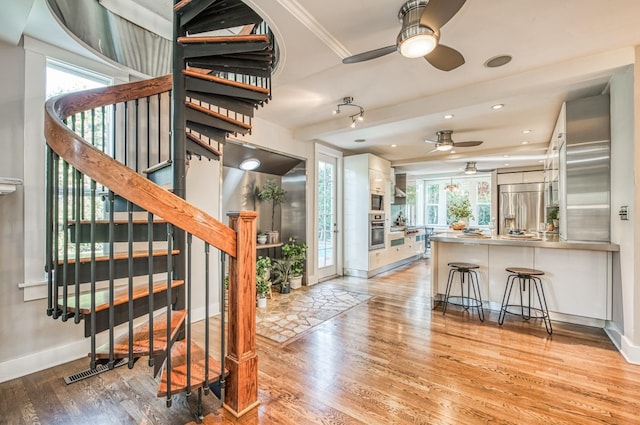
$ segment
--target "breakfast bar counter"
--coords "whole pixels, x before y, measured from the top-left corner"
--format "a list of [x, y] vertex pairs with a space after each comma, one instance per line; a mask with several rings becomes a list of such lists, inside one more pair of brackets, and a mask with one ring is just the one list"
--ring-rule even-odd
[[600, 327], [604, 325], [604, 320], [611, 320], [613, 253], [619, 250], [618, 244], [591, 242], [570, 242], [558, 240], [557, 235], [548, 235], [546, 239], [534, 235], [512, 236], [471, 236], [458, 232], [439, 233], [431, 237], [432, 249], [431, 265], [432, 271], [432, 299], [434, 303], [442, 299], [446, 286], [450, 262], [467, 262], [479, 265], [480, 292], [487, 308], [498, 311], [501, 303], [508, 274], [505, 267], [519, 267], [532, 268], [544, 271], [543, 281], [548, 304], [552, 319]]

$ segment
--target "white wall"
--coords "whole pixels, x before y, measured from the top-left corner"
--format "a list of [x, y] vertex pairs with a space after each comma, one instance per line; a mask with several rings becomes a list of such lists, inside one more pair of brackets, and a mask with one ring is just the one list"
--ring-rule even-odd
[[[637, 267], [635, 242], [637, 238], [636, 232], [640, 229], [634, 225], [639, 216], [635, 211], [635, 200], [638, 196], [635, 181], [635, 164], [640, 164], [637, 160], [638, 153], [635, 148], [636, 132], [634, 100], [638, 98], [634, 93], [634, 67], [628, 67], [613, 77], [610, 83], [611, 109], [611, 241], [620, 246], [620, 252], [614, 255], [613, 307], [613, 320], [607, 324], [607, 331], [625, 357], [631, 362], [640, 363], [640, 343], [636, 330], [640, 316], [635, 299], [638, 289]], [[620, 220], [618, 213], [621, 206], [629, 206], [629, 221]]]

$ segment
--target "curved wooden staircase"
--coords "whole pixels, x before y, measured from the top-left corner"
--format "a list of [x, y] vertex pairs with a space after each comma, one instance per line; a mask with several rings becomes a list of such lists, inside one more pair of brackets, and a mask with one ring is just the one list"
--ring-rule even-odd
[[[202, 398], [212, 387], [227, 409], [238, 417], [257, 405], [257, 357], [255, 353], [255, 211], [230, 214], [228, 226], [186, 201], [186, 162], [194, 157], [220, 161], [227, 135], [250, 132], [254, 110], [269, 100], [274, 41], [268, 27], [256, 13], [239, 0], [181, 0], [174, 5], [173, 78], [169, 76], [55, 97], [46, 103], [45, 132], [47, 143], [47, 265], [49, 288], [47, 315], [65, 321], [84, 322], [85, 336], [91, 338], [90, 370], [111, 369], [124, 358], [131, 369], [136, 360], [145, 356], [159, 378], [158, 397], [166, 397], [168, 407], [175, 393], [198, 394], [197, 416], [202, 418]], [[196, 341], [191, 332], [192, 302], [204, 296], [204, 317], [209, 317], [212, 287], [220, 291], [220, 305], [224, 305], [223, 277], [228, 266], [229, 279], [228, 333], [223, 313], [221, 329], [212, 330], [205, 319], [204, 341]], [[219, 361], [210, 352], [210, 334], [219, 331], [221, 343]], [[220, 252], [220, 273], [214, 277], [210, 271], [211, 247]], [[193, 267], [204, 267], [204, 281], [195, 281]], [[203, 249], [204, 265], [194, 260], [193, 249]]]

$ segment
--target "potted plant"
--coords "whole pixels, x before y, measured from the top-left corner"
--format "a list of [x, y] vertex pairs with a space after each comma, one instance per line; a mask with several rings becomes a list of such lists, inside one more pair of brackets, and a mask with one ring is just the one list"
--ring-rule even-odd
[[307, 246], [305, 243], [297, 244], [295, 238], [290, 237], [287, 243], [282, 246], [283, 257], [291, 261], [291, 267], [289, 277], [290, 284], [292, 289], [297, 289], [301, 287], [302, 278], [304, 270], [304, 264], [306, 257]]
[[269, 243], [278, 243], [278, 231], [275, 230], [275, 208], [286, 199], [286, 192], [280, 187], [275, 179], [268, 179], [263, 187], [258, 193], [258, 198], [262, 201], [270, 201], [272, 209], [271, 220], [271, 229], [268, 240]]
[[289, 280], [293, 261], [287, 258], [280, 259], [275, 259], [272, 263], [272, 271], [275, 277], [273, 282], [281, 285], [280, 293], [285, 294], [290, 293], [290, 284]]
[[469, 219], [473, 218], [470, 201], [467, 195], [461, 195], [451, 194], [451, 196], [447, 201], [447, 221], [454, 230], [459, 230], [468, 225]]
[[256, 281], [257, 303], [259, 308], [265, 308], [267, 305], [267, 295], [269, 294], [270, 290], [271, 283], [266, 279], [262, 276], [258, 275], [256, 277]]
[[266, 244], [267, 240], [267, 234], [264, 232], [259, 232], [257, 235], [257, 243], [261, 245]]
[[259, 256], [256, 262], [256, 276], [263, 276], [268, 281], [270, 277], [270, 271], [272, 264], [271, 258], [267, 257]]
[[560, 207], [556, 206], [548, 210], [547, 215], [547, 221], [548, 223], [552, 223], [554, 228], [558, 228], [559, 223], [558, 216], [559, 212], [559, 208]]

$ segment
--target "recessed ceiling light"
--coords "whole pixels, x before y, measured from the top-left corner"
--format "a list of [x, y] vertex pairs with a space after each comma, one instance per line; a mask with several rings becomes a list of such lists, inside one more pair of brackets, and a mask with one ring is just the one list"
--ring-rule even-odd
[[457, 152], [455, 150], [451, 150], [450, 153], [450, 154], [454, 154]]
[[539, 163], [543, 163], [545, 161], [543, 160], [538, 160]]
[[493, 104], [491, 108], [494, 110], [498, 110], [503, 108], [504, 106], [504, 104], [495, 104], [494, 106]]
[[355, 139], [354, 142], [357, 143], [362, 143], [366, 141], [366, 139]]
[[392, 144], [391, 147], [393, 148], [397, 147], [397, 144]]
[[257, 169], [260, 165], [260, 161], [256, 158], [250, 158], [241, 162], [240, 166], [239, 164], [240, 169], [247, 171], [249, 171]]
[[524, 134], [528, 134], [532, 132], [532, 130], [528, 129], [526, 129], [521, 132]]
[[525, 145], [529, 144], [529, 141], [524, 141], [520, 144]]
[[504, 163], [504, 166], [508, 166], [511, 164], [507, 163]]
[[509, 156], [510, 155], [506, 154], [502, 156], [505, 158], [508, 158]]
[[491, 58], [487, 60], [484, 64], [485, 67], [490, 68], [495, 68], [503, 66], [507, 64], [512, 60], [512, 56], [508, 55], [500, 55]]
[[448, 114], [444, 116], [444, 119], [450, 119], [454, 117], [454, 115], [452, 114]]

